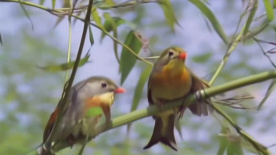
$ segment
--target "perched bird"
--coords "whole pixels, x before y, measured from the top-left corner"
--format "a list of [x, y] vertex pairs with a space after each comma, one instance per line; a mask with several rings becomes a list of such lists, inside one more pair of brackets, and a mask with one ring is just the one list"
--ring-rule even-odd
[[[198, 90], [208, 87], [208, 84], [200, 79], [191, 72], [185, 65], [185, 61], [187, 54], [184, 50], [178, 47], [170, 47], [164, 51], [157, 61], [154, 65], [148, 83], [148, 101], [150, 105], [157, 105], [162, 109], [162, 105], [167, 103], [168, 101], [182, 98], [190, 94], [194, 93]], [[143, 149], [147, 149], [156, 144], [160, 142], [168, 146], [177, 152], [177, 146], [174, 135], [174, 122], [177, 115], [178, 114], [182, 116], [184, 111], [185, 107], [181, 107], [179, 108], [170, 110], [158, 113], [158, 114], [152, 117], [155, 119], [155, 124], [152, 136], [148, 144]], [[188, 107], [194, 114], [199, 115], [208, 115], [207, 104], [208, 106], [208, 101], [202, 101], [193, 103]]]
[[[56, 133], [51, 142], [51, 147], [56, 146], [63, 143], [66, 143], [72, 146], [76, 143], [82, 142], [86, 140], [86, 137], [93, 136], [95, 133], [95, 128], [101, 117], [103, 113], [105, 116], [106, 123], [109, 123], [111, 119], [111, 114], [110, 107], [113, 105], [114, 101], [115, 94], [120, 93], [124, 93], [125, 91], [123, 88], [119, 87], [111, 80], [105, 77], [95, 76], [87, 79], [78, 83], [71, 88], [69, 99], [69, 103], [62, 117], [62, 119], [58, 129], [55, 131]], [[57, 120], [60, 110], [58, 105], [55, 110], [51, 115], [45, 128], [43, 138], [43, 145], [47, 140], [52, 131], [54, 125]], [[94, 115], [89, 113], [92, 108], [98, 108], [103, 112], [98, 114]], [[41, 154], [50, 154], [48, 150], [42, 149]]]

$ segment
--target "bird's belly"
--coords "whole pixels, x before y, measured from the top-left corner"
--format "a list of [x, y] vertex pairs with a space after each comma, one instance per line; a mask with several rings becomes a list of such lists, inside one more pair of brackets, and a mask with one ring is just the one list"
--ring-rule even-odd
[[80, 120], [77, 123], [73, 128], [72, 135], [74, 135], [76, 137], [80, 137], [85, 136], [83, 137], [90, 136], [94, 136], [94, 135], [96, 132], [96, 126], [98, 123], [100, 119], [101, 115], [97, 116], [88, 118], [84, 118]]
[[[152, 91], [152, 96], [154, 96], [154, 98], [161, 99], [171, 100], [186, 96], [190, 91], [192, 83], [191, 78], [190, 76], [186, 76], [185, 78], [175, 78], [164, 80], [160, 80], [161, 82], [160, 82], [153, 84], [155, 85], [154, 89], [150, 90]], [[166, 81], [166, 82], [162, 82], [164, 81]]]

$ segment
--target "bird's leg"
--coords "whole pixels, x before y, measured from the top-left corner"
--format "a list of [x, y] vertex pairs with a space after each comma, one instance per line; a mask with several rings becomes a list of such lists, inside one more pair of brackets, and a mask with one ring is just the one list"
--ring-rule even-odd
[[103, 111], [105, 116], [106, 122], [105, 126], [106, 124], [106, 129], [111, 123], [111, 116], [110, 107], [108, 106], [102, 106]]

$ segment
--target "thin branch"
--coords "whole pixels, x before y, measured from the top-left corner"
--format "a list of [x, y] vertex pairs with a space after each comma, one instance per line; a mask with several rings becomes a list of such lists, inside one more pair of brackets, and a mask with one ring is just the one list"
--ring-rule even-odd
[[63, 116], [62, 116], [65, 112], [69, 103], [68, 100], [70, 93], [69, 93], [76, 73], [78, 68], [79, 61], [80, 61], [86, 36], [88, 27], [89, 25], [91, 13], [93, 2], [93, 0], [90, 0], [87, 12], [85, 19], [84, 28], [83, 26], [83, 31], [82, 35], [78, 52], [77, 56], [76, 61], [72, 70], [71, 76], [70, 77], [68, 83], [65, 84], [65, 88], [64, 88], [62, 97], [60, 102], [58, 105], [59, 110], [60, 108], [60, 112], [51, 132], [45, 143], [45, 146], [47, 150], [50, 150], [51, 144], [53, 140], [57, 133], [55, 132], [58, 128], [61, 122]]
[[[267, 57], [273, 67], [276, 68], [276, 66], [272, 60], [271, 59], [269, 55], [267, 55], [267, 52], [265, 52], [261, 44], [260, 43], [260, 42], [264, 43], [264, 41], [258, 39], [254, 37], [253, 36], [253, 40], [256, 41], [259, 46], [260, 47], [263, 54], [264, 55]], [[265, 43], [267, 43], [266, 41]]]
[[241, 31], [235, 38], [229, 46], [229, 47], [223, 58], [223, 60], [222, 60], [220, 65], [213, 76], [209, 84], [212, 85], [219, 74], [226, 63], [227, 62], [230, 55], [235, 49], [237, 45], [238, 44], [241, 37], [242, 37], [243, 33], [245, 27], [243, 27], [243, 29]]

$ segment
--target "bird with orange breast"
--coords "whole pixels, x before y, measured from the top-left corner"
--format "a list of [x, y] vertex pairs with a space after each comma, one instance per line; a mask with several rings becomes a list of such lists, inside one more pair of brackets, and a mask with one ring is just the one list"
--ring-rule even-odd
[[[199, 78], [195, 75], [186, 67], [185, 62], [187, 54], [184, 50], [178, 47], [170, 47], [163, 52], [154, 65], [148, 83], [148, 101], [150, 105], [157, 105], [162, 108], [162, 105], [167, 104], [171, 100], [179, 99], [196, 92], [197, 91], [208, 87], [208, 84]], [[152, 117], [155, 119], [155, 124], [152, 136], [148, 144], [143, 149], [147, 149], [160, 142], [168, 146], [177, 152], [177, 145], [175, 140], [174, 131], [174, 122], [177, 114], [182, 115], [184, 111], [185, 107], [180, 107], [180, 108], [168, 110], [168, 111], [161, 112]], [[208, 111], [207, 107], [209, 103], [207, 99], [207, 101], [197, 102], [190, 104], [188, 108], [196, 115], [208, 115]]]
[[[55, 147], [64, 143], [68, 144], [72, 147], [76, 143], [81, 143], [85, 141], [87, 137], [95, 136], [95, 129], [103, 113], [105, 117], [106, 124], [110, 123], [111, 117], [111, 112], [110, 107], [113, 105], [114, 101], [115, 94], [126, 92], [123, 88], [119, 87], [111, 80], [105, 77], [99, 76], [94, 76], [80, 82], [71, 88], [69, 99], [69, 103], [62, 117], [61, 123], [56, 131], [55, 135], [52, 139], [50, 148]], [[43, 145], [47, 140], [52, 131], [53, 127], [57, 120], [58, 116], [60, 112], [59, 105], [51, 115], [45, 128], [43, 138]], [[52, 154], [51, 150], [47, 150], [42, 144], [42, 148], [40, 152], [41, 155], [45, 155]], [[97, 115], [89, 114], [93, 108], [99, 108], [103, 111]]]

